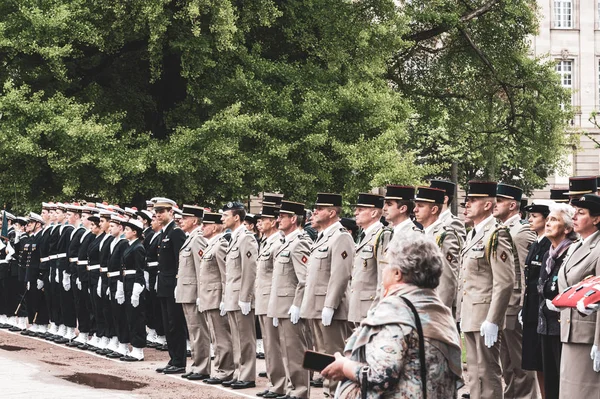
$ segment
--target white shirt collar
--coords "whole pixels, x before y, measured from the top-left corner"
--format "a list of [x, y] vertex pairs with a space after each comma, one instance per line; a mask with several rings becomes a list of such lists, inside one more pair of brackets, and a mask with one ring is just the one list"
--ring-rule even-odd
[[397, 225], [393, 227], [394, 231], [394, 233], [396, 233], [403, 229], [413, 221], [409, 218], [407, 218], [407, 219]]
[[520, 223], [520, 214], [518, 213], [505, 220], [507, 221], [503, 223], [506, 227], [507, 226], [513, 223]]
[[284, 235], [285, 242], [291, 241], [292, 240], [299, 235], [301, 231], [299, 229], [295, 229], [294, 231], [289, 234], [285, 236]]
[[174, 219], [172, 219], [168, 224], [161, 229], [161, 233], [162, 232], [164, 233], [167, 228], [173, 223], [174, 223]]
[[323, 236], [323, 237], [327, 236], [330, 232], [337, 228], [339, 229], [339, 228], [343, 227], [340, 221], [338, 221], [334, 223], [321, 232], [321, 233]]
[[494, 218], [493, 214], [491, 215], [476, 225], [475, 224], [474, 228], [478, 232], [481, 227], [486, 225], [488, 223]]
[[376, 221], [376, 222], [372, 224], [364, 230], [364, 234], [365, 236], [369, 235], [372, 231], [381, 227], [382, 225], [382, 223], [378, 221]]
[[440, 224], [442, 224], [441, 220], [438, 218], [430, 225], [426, 227], [424, 227], [424, 232], [426, 235], [430, 235], [433, 230]]

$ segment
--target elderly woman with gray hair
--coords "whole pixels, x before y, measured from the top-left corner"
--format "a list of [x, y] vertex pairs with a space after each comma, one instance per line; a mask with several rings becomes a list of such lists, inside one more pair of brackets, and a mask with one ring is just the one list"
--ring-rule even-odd
[[389, 244], [386, 257], [387, 265], [383, 271], [382, 299], [369, 313], [347, 342], [343, 355], [335, 353], [335, 361], [321, 372], [324, 377], [336, 380], [345, 380], [338, 387], [335, 398], [455, 398], [461, 380], [461, 352], [458, 332], [450, 310], [441, 301], [435, 292], [442, 272], [443, 256], [437, 245], [431, 239], [421, 236], [404, 236], [401, 241], [397, 236]]

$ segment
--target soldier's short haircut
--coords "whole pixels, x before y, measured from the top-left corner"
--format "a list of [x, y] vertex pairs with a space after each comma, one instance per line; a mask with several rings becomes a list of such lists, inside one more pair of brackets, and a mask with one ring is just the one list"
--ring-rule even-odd
[[246, 210], [244, 209], [231, 209], [231, 212], [233, 216], [238, 215], [240, 219], [240, 222], [244, 223], [243, 222], [246, 216]]
[[295, 214], [296, 218], [296, 226], [298, 226], [299, 227], [303, 225], [304, 221], [304, 216], [296, 215]]
[[336, 216], [341, 217], [342, 211], [342, 209], [343, 208], [335, 206], [337, 207], [333, 207], [331, 208], [335, 211], [336, 215]]
[[403, 206], [406, 206], [407, 208], [407, 214], [412, 214], [414, 209], [414, 202], [410, 200], [396, 200], [397, 204], [397, 208], [399, 208]]
[[448, 200], [447, 201], [447, 205], [449, 208], [452, 203], [454, 199], [454, 197], [452, 196], [447, 196]]

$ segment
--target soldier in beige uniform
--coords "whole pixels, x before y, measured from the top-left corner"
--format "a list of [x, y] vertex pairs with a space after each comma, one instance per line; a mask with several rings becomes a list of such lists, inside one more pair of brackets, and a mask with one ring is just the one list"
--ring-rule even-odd
[[497, 187], [497, 199], [493, 214], [502, 224], [508, 228], [515, 248], [514, 258], [515, 274], [515, 283], [506, 314], [506, 327], [501, 333], [501, 360], [505, 384], [504, 395], [505, 399], [537, 398], [537, 378], [535, 372], [522, 369], [522, 327], [518, 320], [518, 315], [522, 309], [525, 283], [524, 275], [525, 261], [531, 245], [536, 239], [536, 233], [530, 230], [528, 223], [521, 223], [520, 204], [522, 197], [522, 188], [499, 183]]
[[254, 312], [253, 308], [256, 274], [257, 269], [258, 245], [253, 233], [247, 230], [243, 223], [246, 212], [243, 204], [236, 202], [230, 202], [224, 205], [222, 219], [224, 227], [232, 230], [231, 239], [226, 251], [226, 278], [224, 296], [224, 308], [228, 313], [231, 330], [235, 364], [236, 370], [232, 380], [222, 382], [223, 385], [236, 389], [242, 389], [255, 387], [256, 370], [256, 336]]
[[422, 230], [414, 224], [410, 217], [414, 209], [414, 203], [415, 187], [409, 186], [388, 185], [386, 189], [386, 193], [383, 211], [385, 218], [393, 227], [393, 235], [410, 234], [416, 233], [421, 234]]
[[210, 341], [212, 340], [215, 353], [214, 365], [215, 373], [212, 377], [202, 381], [209, 384], [220, 384], [224, 381], [232, 380], [235, 368], [233, 357], [232, 337], [229, 323], [222, 299], [225, 285], [226, 269], [225, 260], [228, 241], [223, 234], [223, 229], [220, 213], [205, 212], [203, 219], [203, 236], [207, 241], [207, 246], [201, 257], [200, 267], [197, 271], [198, 281], [197, 290], [197, 299], [196, 303], [198, 310], [205, 318], [211, 334], [203, 338], [204, 351], [210, 351]]
[[262, 393], [264, 398], [274, 398], [285, 395], [286, 380], [277, 325], [272, 318], [267, 315], [269, 301], [272, 294], [272, 287], [273, 271], [275, 254], [281, 245], [282, 236], [277, 227], [277, 218], [279, 214], [279, 207], [264, 205], [261, 212], [258, 216], [260, 220], [259, 229], [263, 236], [263, 240], [259, 252], [257, 265], [255, 313], [258, 317], [263, 338], [267, 374], [272, 385], [271, 390]]
[[439, 219], [444, 225], [449, 227], [456, 231], [463, 242], [466, 240], [466, 230], [465, 225], [460, 218], [452, 213], [449, 207], [455, 197], [456, 189], [456, 184], [450, 181], [432, 179], [430, 182], [430, 187], [441, 189], [445, 191], [444, 203], [440, 212]]
[[[560, 398], [600, 398], [600, 353], [598, 349], [600, 345], [600, 317], [595, 313], [588, 316], [583, 316], [574, 308], [568, 308], [561, 311], [560, 321], [562, 346], [560, 370]], [[571, 245], [569, 251], [558, 274], [558, 292], [562, 292], [566, 288], [579, 282], [589, 275], [600, 275], [600, 233], [597, 228], [600, 224], [600, 197], [592, 194], [585, 194], [578, 200], [571, 202], [576, 210], [573, 220], [575, 232], [580, 235], [582, 240]], [[547, 300], [547, 307], [552, 310], [550, 305]]]
[[182, 375], [182, 378], [193, 380], [203, 380], [210, 377], [210, 348], [205, 345], [206, 340], [210, 337], [208, 326], [205, 318], [198, 310], [196, 304], [199, 277], [197, 273], [199, 269], [203, 253], [207, 246], [207, 241], [202, 235], [201, 221], [204, 213], [203, 208], [184, 204], [182, 211], [181, 228], [188, 235], [179, 253], [179, 266], [177, 278], [177, 285], [175, 291], [175, 301], [182, 304], [188, 330], [192, 357], [191, 371]]
[[439, 217], [445, 194], [444, 190], [427, 187], [418, 187], [414, 201], [415, 205], [414, 213], [417, 221], [423, 225], [425, 235], [434, 240], [441, 250], [444, 257], [444, 266], [438, 287], [436, 289], [437, 294], [443, 303], [451, 310], [456, 299], [458, 282], [459, 264], [459, 259], [461, 247], [461, 240], [457, 232], [450, 227], [444, 225]]
[[[319, 233], [318, 238], [312, 246], [310, 256], [308, 261], [306, 285], [302, 303], [300, 316], [309, 321], [317, 351], [333, 354], [343, 350], [345, 339], [350, 335], [350, 329], [347, 321], [348, 309], [347, 288], [351, 276], [354, 250], [354, 243], [352, 237], [339, 221], [342, 203], [342, 195], [336, 194], [318, 193], [314, 212], [311, 219], [312, 225]], [[325, 393], [333, 395], [337, 384], [325, 379], [324, 386]]]
[[466, 342], [468, 372], [470, 376], [469, 386], [471, 399], [495, 399], [503, 397], [502, 374], [500, 363], [500, 342], [498, 342], [498, 331], [504, 329], [506, 312], [514, 286], [514, 260], [510, 235], [507, 229], [498, 224], [492, 214], [496, 193], [496, 183], [488, 182], [470, 181], [466, 202], [466, 214], [474, 225], [461, 252], [461, 263], [463, 283], [461, 318], [461, 326]]
[[286, 395], [290, 398], [308, 399], [310, 395], [309, 388], [309, 372], [302, 367], [302, 361], [304, 353], [309, 348], [307, 339], [305, 321], [300, 318], [300, 308], [304, 294], [306, 277], [306, 267], [310, 254], [311, 240], [303, 229], [304, 204], [287, 201], [282, 201], [278, 220], [279, 224], [279, 229], [285, 236], [284, 241], [275, 254], [271, 294], [268, 307], [268, 316], [273, 318], [273, 322], [278, 325], [276, 329], [279, 337], [283, 364], [287, 381]]
[[384, 251], [391, 236], [391, 230], [385, 229], [380, 220], [384, 203], [384, 197], [379, 195], [367, 193], [360, 193], [358, 198], [355, 210], [356, 224], [363, 229], [362, 237], [356, 247], [352, 275], [350, 283], [349, 306], [348, 321], [358, 324], [364, 319], [375, 300], [382, 270], [384, 264], [379, 261], [384, 259]]

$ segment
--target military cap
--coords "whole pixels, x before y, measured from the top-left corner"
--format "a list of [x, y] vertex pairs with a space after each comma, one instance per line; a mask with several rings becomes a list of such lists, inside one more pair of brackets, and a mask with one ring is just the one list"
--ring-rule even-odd
[[103, 208], [105, 209], [101, 209], [98, 216], [101, 218], [106, 218], [104, 219], [110, 220], [112, 216], [118, 215], [109, 208]]
[[177, 207], [174, 207], [173, 210], [173, 214], [175, 219], [181, 219], [183, 215], [182, 214], [182, 210]]
[[488, 181], [479, 181], [473, 180], [468, 182], [467, 197], [496, 197], [497, 187], [497, 183]]
[[45, 224], [45, 222], [41, 215], [38, 214], [33, 212], [30, 212], [29, 217], [29, 222], [35, 222], [43, 224], [41, 225]]
[[532, 201], [532, 204], [528, 205], [524, 208], [525, 211], [531, 213], [540, 213], [546, 217], [549, 215], [550, 211], [549, 209], [551, 205], [555, 204], [555, 201], [547, 200], [537, 199]]
[[591, 194], [597, 192], [597, 181], [595, 176], [579, 176], [575, 177], [569, 177], [569, 190], [566, 194], [571, 196], [574, 195]]
[[121, 217], [118, 215], [112, 214], [109, 222], [123, 225], [122, 224], [127, 221], [126, 219]]
[[446, 191], [442, 189], [435, 188], [429, 187], [418, 187], [416, 193], [414, 200], [416, 201], [433, 203], [438, 204], [444, 204], [444, 199], [446, 195]]
[[366, 207], [373, 208], [382, 209], [384, 204], [384, 197], [380, 195], [376, 194], [368, 193], [359, 193], [358, 197], [357, 202], [354, 206], [359, 207]]
[[126, 215], [125, 214], [125, 210], [120, 207], [117, 205], [112, 205], [112, 210], [122, 216]]
[[455, 195], [456, 189], [456, 185], [454, 182], [445, 180], [432, 179], [430, 182], [430, 187], [444, 190], [446, 194], [445, 195], [449, 197], [454, 197]]
[[154, 208], [155, 210], [170, 209], [174, 208], [176, 204], [176, 202], [170, 199], [159, 197], [154, 203]]
[[569, 198], [567, 194], [568, 190], [568, 188], [554, 188], [550, 189], [550, 199], [558, 203], [567, 203], [569, 202]]
[[17, 218], [12, 214], [10, 212], [3, 210], [5, 211], [3, 211], [6, 216], [7, 219], [13, 221]]
[[60, 202], [56, 203], [56, 210], [61, 210], [62, 212], [66, 212], [68, 204], [66, 203], [65, 203]]
[[522, 197], [523, 191], [521, 188], [515, 186], [509, 185], [502, 183], [497, 183], [496, 196], [498, 197], [510, 199], [520, 202]]
[[316, 206], [329, 207], [342, 207], [342, 194], [326, 193], [317, 193], [317, 197], [316, 201], [314, 205]]
[[153, 208], [154, 206], [154, 202], [150, 200], [146, 200], [145, 203], [146, 203], [146, 207], [149, 208]]
[[98, 209], [94, 207], [86, 205], [85, 206], [81, 206], [81, 213], [91, 214], [95, 213]]
[[258, 219], [256, 215], [255, 214], [247, 213], [246, 214], [244, 220], [245, 221], [252, 224], [256, 224]]
[[203, 218], [203, 224], [222, 224], [221, 217], [222, 215], [219, 213], [205, 212]]
[[15, 218], [14, 223], [18, 224], [22, 226], [26, 226], [28, 223], [29, 222], [28, 218], [23, 216], [20, 216]]
[[279, 214], [279, 207], [275, 206], [264, 205], [262, 209], [259, 218], [276, 218]]
[[342, 217], [340, 220], [340, 222], [344, 228], [353, 232], [354, 233], [358, 230], [358, 226], [355, 219], [354, 218]]
[[273, 193], [265, 193], [263, 197], [262, 204], [265, 205], [277, 206], [277, 207], [281, 206], [281, 203], [283, 199], [283, 194]]
[[182, 216], [188, 216], [202, 218], [204, 214], [204, 210], [202, 207], [191, 205], [183, 205], [182, 214]]
[[137, 217], [137, 208], [133, 207], [125, 207], [124, 212], [124, 214], [132, 218]]
[[137, 212], [137, 216], [141, 217], [147, 221], [150, 222], [152, 221], [153, 213], [147, 210], [142, 210]]
[[294, 214], [300, 216], [305, 216], [305, 207], [304, 209], [305, 204], [300, 203], [296, 202], [287, 201], [283, 200], [281, 204], [280, 213], [290, 214]]
[[415, 187], [411, 186], [393, 185], [388, 185], [386, 188], [385, 200], [402, 200], [406, 201], [414, 199], [415, 191]]
[[92, 222], [96, 224], [99, 224], [100, 220], [100, 214], [92, 214], [92, 215], [88, 217], [88, 221]]
[[42, 209], [49, 210], [54, 209], [54, 204], [46, 202], [42, 202]]
[[580, 208], [584, 208], [589, 210], [591, 214], [600, 214], [600, 196], [593, 194], [584, 194], [580, 199], [576, 199], [571, 202], [573, 206]]
[[230, 201], [223, 206], [222, 210], [225, 211], [237, 209], [241, 209], [245, 210], [245, 208], [243, 204], [239, 202], [231, 201]]
[[143, 224], [141, 221], [132, 218], [127, 221], [124, 221], [120, 223], [125, 227], [129, 227], [134, 230], [138, 232], [138, 236], [142, 234], [143, 230]]
[[66, 204], [65, 203], [64, 209], [68, 212], [80, 214], [82, 213], [82, 208], [79, 204], [79, 203], [74, 202], [76, 203]]

